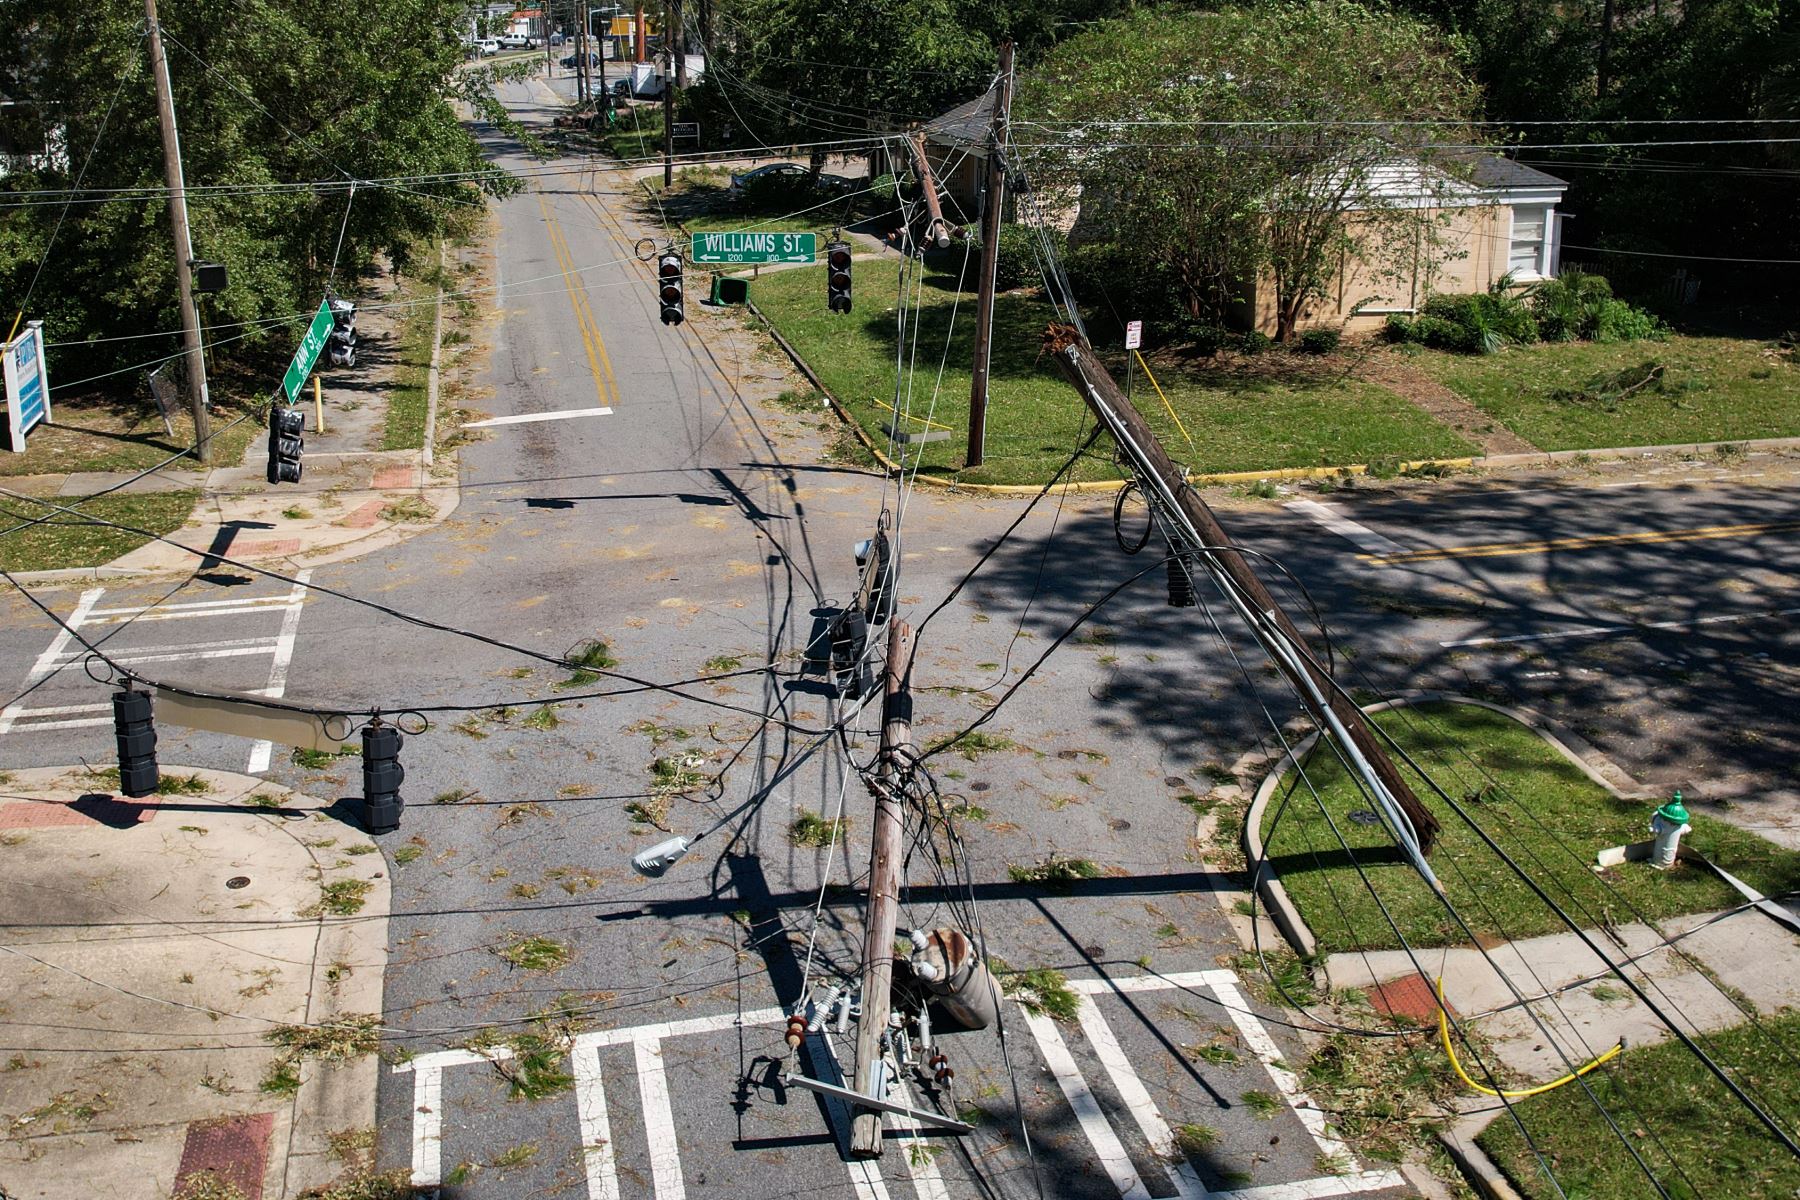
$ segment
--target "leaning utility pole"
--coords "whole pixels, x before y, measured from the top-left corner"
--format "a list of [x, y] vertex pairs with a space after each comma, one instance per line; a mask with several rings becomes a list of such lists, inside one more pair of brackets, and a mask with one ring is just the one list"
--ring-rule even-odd
[[923, 132], [915, 131], [905, 140], [921, 188], [927, 213], [927, 224], [922, 242], [935, 245], [941, 249], [947, 247], [951, 239], [950, 227], [943, 214], [937, 193], [937, 184], [925, 148]]
[[184, 179], [172, 92], [154, 0], [144, 0], [151, 61], [157, 96], [175, 254], [180, 307], [197, 456], [203, 465], [211, 464], [207, 385], [202, 336], [193, 291], [192, 266], [193, 255], [185, 198]]
[[1006, 144], [1012, 88], [1013, 45], [1009, 39], [1000, 43], [998, 81], [988, 148], [986, 193], [982, 215], [982, 256], [979, 279], [966, 466], [975, 467], [984, 463], [985, 429], [1000, 223], [1004, 196], [1004, 148]]
[[[863, 1096], [885, 1097], [884, 1048], [889, 1030], [894, 949], [898, 918], [898, 894], [904, 847], [904, 810], [899, 791], [912, 760], [910, 672], [913, 632], [905, 622], [894, 620], [889, 622], [884, 681], [883, 721], [879, 755], [879, 778], [870, 785], [875, 796], [869, 888], [862, 959], [861, 1014], [858, 1018], [854, 1086]], [[852, 1157], [878, 1157], [882, 1151], [882, 1113], [864, 1108], [854, 1115], [851, 1145]]]
[[1051, 325], [1044, 344], [1057, 368], [1082, 396], [1114, 441], [1169, 539], [1180, 571], [1206, 570], [1215, 577], [1230, 604], [1246, 622], [1320, 730], [1328, 734], [1344, 754], [1350, 773], [1361, 780], [1396, 840], [1429, 883], [1439, 887], [1425, 860], [1440, 824], [1418, 799], [1370, 728], [1360, 708], [1340, 690], [1195, 489], [1187, 484], [1185, 470], [1167, 454], [1148, 424], [1102, 366], [1081, 334], [1071, 326]]

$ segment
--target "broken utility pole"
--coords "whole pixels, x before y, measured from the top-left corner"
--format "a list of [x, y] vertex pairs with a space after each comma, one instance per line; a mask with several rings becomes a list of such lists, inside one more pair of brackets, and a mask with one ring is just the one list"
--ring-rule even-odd
[[941, 249], [948, 246], [952, 236], [949, 225], [943, 215], [938, 195], [938, 190], [931, 166], [925, 152], [924, 133], [915, 130], [906, 140], [913, 166], [922, 190], [928, 218], [921, 244], [932, 244]]
[[1114, 438], [1153, 511], [1173, 543], [1170, 548], [1188, 570], [1201, 566], [1214, 576], [1233, 608], [1243, 617], [1319, 729], [1340, 746], [1352, 775], [1360, 778], [1401, 847], [1432, 886], [1439, 886], [1423, 857], [1430, 849], [1440, 825], [1401, 775], [1355, 703], [1339, 689], [1197, 492], [1187, 485], [1185, 471], [1167, 453], [1146, 422], [1095, 357], [1090, 346], [1072, 326], [1052, 325], [1045, 335], [1045, 350]]
[[987, 159], [987, 186], [981, 222], [982, 256], [978, 286], [978, 309], [975, 331], [966, 467], [981, 466], [985, 455], [985, 428], [999, 236], [1004, 195], [1005, 170], [1004, 151], [1007, 139], [1012, 87], [1013, 42], [1006, 40], [1000, 45], [997, 83]]
[[[913, 633], [906, 623], [896, 620], [889, 623], [884, 680], [884, 702], [878, 779], [870, 784], [875, 796], [869, 890], [862, 961], [861, 1014], [858, 1019], [854, 1082], [857, 1093], [877, 1099], [885, 1098], [885, 1048], [890, 1020], [894, 949], [898, 917], [898, 895], [904, 847], [904, 805], [899, 791], [912, 761], [910, 673]], [[859, 1109], [853, 1120], [851, 1152], [854, 1157], [869, 1158], [882, 1154], [881, 1112]]]

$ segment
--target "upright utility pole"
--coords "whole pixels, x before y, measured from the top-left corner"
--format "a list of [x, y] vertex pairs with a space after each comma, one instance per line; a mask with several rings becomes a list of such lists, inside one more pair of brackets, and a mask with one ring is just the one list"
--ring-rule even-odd
[[585, 0], [576, 0], [579, 20], [576, 28], [574, 55], [576, 64], [576, 100], [578, 106], [593, 94], [589, 77], [589, 66], [587, 45]]
[[[898, 789], [913, 756], [910, 725], [912, 709], [908, 663], [912, 660], [913, 631], [904, 621], [891, 620], [888, 628], [879, 780], [872, 786], [875, 793], [870, 875], [862, 960], [861, 1015], [858, 1020], [854, 1082], [856, 1091], [868, 1096], [883, 1097], [884, 1043], [888, 1032], [901, 865], [904, 854], [903, 805]], [[882, 1154], [882, 1119], [879, 1111], [861, 1110], [853, 1118], [851, 1152], [853, 1157], [868, 1158]]]
[[665, 41], [673, 40], [675, 59], [674, 79], [677, 87], [684, 90], [687, 86], [686, 46], [685, 25], [681, 0], [670, 0], [670, 28], [665, 33]]
[[665, 189], [672, 187], [673, 159], [673, 143], [674, 87], [672, 66], [673, 54], [667, 25], [664, 26], [664, 45], [665, 67], [662, 81], [663, 101], [663, 155], [664, 159], [663, 184]]
[[184, 179], [172, 92], [154, 0], [144, 0], [152, 68], [157, 95], [174, 246], [191, 409], [198, 457], [202, 464], [211, 465], [207, 383], [202, 335], [194, 297], [191, 265], [193, 256], [185, 198]]
[[987, 184], [981, 223], [982, 247], [973, 363], [966, 467], [981, 466], [985, 456], [985, 427], [1000, 224], [1004, 195], [1004, 168], [1003, 151], [1006, 143], [1012, 90], [1013, 44], [1009, 39], [1000, 45], [998, 69], [999, 75], [990, 134], [987, 161]]
[[1244, 619], [1318, 728], [1327, 733], [1345, 755], [1349, 770], [1369, 788], [1391, 831], [1428, 882], [1438, 886], [1424, 860], [1440, 827], [1434, 816], [1422, 805], [1371, 729], [1359, 707], [1341, 692], [1196, 490], [1186, 483], [1186, 471], [1169, 456], [1149, 426], [1094, 355], [1090, 346], [1071, 326], [1052, 326], [1046, 337], [1046, 352], [1108, 431], [1174, 543], [1169, 549], [1180, 557], [1179, 570], [1213, 573], [1233, 608]]
[[634, 62], [643, 63], [647, 61], [647, 45], [645, 33], [644, 5], [640, 2], [636, 5], [633, 30], [634, 50]]

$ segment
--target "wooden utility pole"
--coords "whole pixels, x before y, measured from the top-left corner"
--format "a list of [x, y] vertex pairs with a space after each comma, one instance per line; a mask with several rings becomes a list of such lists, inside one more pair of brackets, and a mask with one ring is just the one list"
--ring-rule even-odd
[[987, 186], [982, 217], [982, 251], [973, 360], [966, 467], [981, 466], [985, 455], [985, 429], [999, 237], [1004, 195], [1004, 153], [1012, 88], [1013, 42], [1003, 40], [999, 53], [999, 71], [987, 157]]
[[665, 41], [672, 42], [674, 48], [675, 60], [674, 76], [676, 87], [682, 89], [687, 87], [686, 43], [685, 26], [681, 0], [671, 0], [670, 7], [669, 29], [665, 31]]
[[193, 292], [192, 265], [193, 254], [185, 198], [184, 178], [173, 98], [154, 0], [144, 0], [152, 69], [157, 95], [169, 201], [192, 418], [198, 458], [206, 466], [211, 460], [207, 382], [202, 335]]
[[674, 114], [673, 51], [670, 45], [667, 26], [665, 25], [664, 49], [665, 67], [662, 83], [663, 101], [663, 156], [664, 160], [663, 185], [665, 189], [672, 187], [673, 163], [673, 118]]
[[[870, 873], [862, 962], [861, 1015], [858, 1019], [854, 1089], [865, 1096], [882, 1095], [883, 1043], [889, 1026], [894, 946], [898, 920], [898, 895], [904, 848], [904, 808], [899, 789], [914, 755], [910, 730], [912, 707], [909, 672], [914, 632], [904, 621], [889, 621], [884, 682], [884, 700], [878, 781], [872, 786], [875, 794]], [[881, 1112], [861, 1109], [854, 1115], [851, 1146], [852, 1157], [873, 1158], [883, 1153]]]
[[1407, 818], [1423, 852], [1429, 851], [1440, 824], [1420, 802], [1369, 727], [1360, 709], [1340, 691], [1240, 552], [1227, 548], [1234, 544], [1197, 491], [1187, 485], [1185, 469], [1171, 459], [1149, 426], [1094, 355], [1091, 348], [1071, 326], [1054, 325], [1046, 336], [1046, 348], [1058, 369], [1076, 389], [1116, 440], [1126, 458], [1154, 478], [1139, 478], [1145, 496], [1153, 503], [1171, 496], [1181, 517], [1197, 537], [1201, 555], [1211, 560], [1255, 617], [1249, 622], [1276, 667], [1283, 673], [1319, 729], [1334, 734], [1340, 728], [1352, 744], [1347, 753], [1364, 758]]
[[906, 139], [915, 172], [922, 188], [928, 218], [923, 242], [937, 245], [940, 249], [948, 246], [951, 238], [949, 226], [943, 214], [937, 193], [937, 186], [930, 163], [925, 150], [924, 132], [915, 131]]
[[640, 1], [635, 10], [635, 21], [633, 29], [634, 41], [634, 62], [643, 63], [647, 61], [647, 45], [645, 35], [645, 22], [643, 5]]

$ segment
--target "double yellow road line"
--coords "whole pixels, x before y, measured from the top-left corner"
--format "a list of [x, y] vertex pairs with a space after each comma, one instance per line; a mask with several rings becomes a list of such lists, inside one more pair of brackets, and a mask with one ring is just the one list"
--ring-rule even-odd
[[1361, 554], [1358, 559], [1377, 565], [1398, 565], [1456, 559], [1544, 554], [1609, 546], [1646, 545], [1749, 537], [1800, 531], [1800, 520], [1699, 527], [1693, 529], [1581, 536], [1529, 541], [1426, 548], [1414, 551], [1381, 555]]
[[587, 291], [560, 224], [543, 196], [539, 194], [537, 198], [544, 221], [579, 328], [595, 385], [597, 397], [602, 408], [619, 404], [619, 389], [605, 343], [588, 301]]

